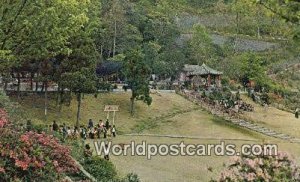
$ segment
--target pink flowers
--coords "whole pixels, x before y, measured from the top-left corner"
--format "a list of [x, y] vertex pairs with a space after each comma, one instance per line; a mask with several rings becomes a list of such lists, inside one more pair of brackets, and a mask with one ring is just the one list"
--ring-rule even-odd
[[247, 159], [244, 161], [246, 165], [253, 169], [255, 169], [256, 165], [256, 161], [251, 159]]
[[245, 175], [247, 176], [245, 177], [247, 180], [248, 181], [254, 181], [256, 178], [256, 174], [252, 172]]
[[21, 134], [20, 141], [21, 141], [27, 144], [28, 145], [30, 145], [29, 140], [29, 135], [25, 134], [23, 134], [22, 136]]
[[5, 169], [1, 167], [0, 168], [0, 173], [5, 173]]
[[233, 181], [300, 181], [300, 167], [296, 166], [294, 162], [288, 154], [283, 152], [278, 152], [278, 156], [248, 156], [236, 157], [230, 161], [230, 164], [227, 169], [222, 172], [218, 181], [222, 182]]
[[27, 170], [28, 166], [29, 166], [28, 162], [24, 161], [21, 161], [17, 159], [15, 162], [15, 164], [16, 166], [21, 168], [23, 170]]
[[20, 181], [28, 177], [28, 173], [35, 177], [49, 175], [55, 178], [66, 172], [71, 173], [78, 172], [79, 169], [75, 162], [71, 156], [70, 149], [65, 146], [61, 145], [57, 139], [44, 133], [40, 134], [32, 132], [21, 133], [8, 126], [6, 127], [0, 128], [0, 150], [1, 162], [0, 171], [0, 175], [1, 179], [10, 179], [13, 177], [20, 179]]
[[3, 128], [8, 122], [8, 117], [7, 112], [3, 109], [0, 108], [0, 128]]
[[61, 145], [53, 136], [50, 136], [44, 133], [39, 134], [34, 132], [28, 132], [22, 135], [21, 134], [20, 141], [22, 141], [26, 146], [26, 148], [32, 148], [32, 144], [38, 144], [43, 152], [47, 156], [54, 161], [50, 164], [53, 165], [57, 172], [76, 171], [78, 170], [77, 166], [76, 166], [74, 161], [71, 157], [70, 153], [70, 149]]

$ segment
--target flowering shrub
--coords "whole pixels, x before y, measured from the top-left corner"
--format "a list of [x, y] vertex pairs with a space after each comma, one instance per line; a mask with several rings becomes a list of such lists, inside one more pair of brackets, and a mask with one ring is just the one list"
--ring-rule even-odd
[[0, 128], [2, 128], [8, 123], [8, 119], [7, 112], [3, 109], [0, 108]]
[[78, 168], [71, 156], [70, 149], [60, 144], [57, 139], [44, 133], [39, 134], [34, 132], [21, 133], [5, 126], [8, 121], [4, 111], [0, 120], [1, 125], [0, 130], [0, 177], [0, 181], [32, 181], [32, 180], [36, 181], [40, 180], [45, 181], [56, 181], [62, 177], [66, 173], [77, 173]]
[[219, 180], [218, 181], [222, 182], [241, 181], [245, 182], [258, 181], [276, 181], [281, 182], [300, 181], [300, 170], [288, 154], [283, 152], [279, 152], [277, 156], [249, 156], [237, 157], [232, 160], [232, 162], [225, 171], [222, 172]]

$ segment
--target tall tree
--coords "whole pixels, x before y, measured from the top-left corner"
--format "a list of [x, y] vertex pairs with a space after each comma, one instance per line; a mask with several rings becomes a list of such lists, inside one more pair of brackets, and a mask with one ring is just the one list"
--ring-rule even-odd
[[61, 77], [59, 84], [63, 88], [68, 88], [71, 92], [75, 94], [77, 99], [77, 107], [76, 126], [79, 127], [80, 121], [80, 112], [81, 108], [82, 96], [85, 93], [95, 93], [96, 91], [97, 80], [96, 75], [96, 66], [100, 59], [100, 57], [97, 51], [94, 36], [99, 32], [100, 24], [100, 18], [98, 13], [100, 9], [100, 4], [98, 0], [94, 0], [87, 6], [87, 16], [89, 21], [85, 23], [79, 31], [70, 38], [70, 49], [72, 50], [71, 54], [61, 61], [61, 68], [62, 72]]
[[124, 72], [128, 84], [131, 89], [131, 96], [130, 100], [131, 102], [130, 111], [133, 116], [134, 114], [134, 104], [135, 100], [141, 100], [147, 104], [149, 106], [152, 102], [152, 98], [150, 97], [149, 88], [149, 82], [150, 72], [151, 74], [149, 67], [145, 64], [144, 60], [144, 56], [141, 50], [139, 49], [129, 51], [126, 55], [125, 62], [125, 68]]
[[[65, 1], [58, 0], [48, 1], [36, 0], [38, 1], [28, 0], [23, 0], [21, 1], [5, 1], [1, 3], [0, 12], [1, 21], [0, 22], [0, 39], [1, 41], [0, 50], [10, 51], [17, 61], [12, 66], [18, 73], [18, 80], [20, 80], [19, 75], [18, 68], [29, 64], [29, 61], [35, 60], [35, 64], [39, 66], [41, 74], [45, 89], [45, 118], [47, 118], [47, 106], [48, 100], [47, 93], [48, 81], [51, 79], [52, 71], [48, 70], [51, 60], [58, 55], [67, 55], [72, 51], [68, 46], [70, 38], [73, 35], [81, 29], [83, 24], [88, 21], [88, 19], [85, 12], [89, 3], [88, 1], [65, 0]], [[20, 81], [18, 81], [18, 92], [19, 90]]]

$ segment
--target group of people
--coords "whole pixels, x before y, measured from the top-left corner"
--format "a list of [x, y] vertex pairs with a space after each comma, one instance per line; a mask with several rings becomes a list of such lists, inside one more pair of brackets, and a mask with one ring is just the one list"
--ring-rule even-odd
[[222, 100], [221, 99], [220, 104], [223, 105], [224, 109], [228, 109], [233, 108], [235, 109], [237, 113], [240, 113], [244, 111], [249, 112], [250, 112], [254, 111], [254, 107], [252, 105], [242, 101], [243, 100], [232, 101], [234, 100]]
[[110, 125], [108, 118], [105, 123], [101, 120], [95, 125], [92, 119], [89, 119], [87, 126], [80, 126], [79, 129], [76, 125], [73, 129], [64, 123], [60, 127], [54, 119], [52, 126], [51, 124], [51, 130], [55, 132], [59, 132], [63, 134], [63, 139], [70, 138], [76, 138], [80, 137], [84, 139], [91, 138], [89, 139], [94, 139], [98, 138], [99, 139], [103, 137], [105, 139], [109, 136], [117, 137], [116, 136], [116, 129], [115, 125]]

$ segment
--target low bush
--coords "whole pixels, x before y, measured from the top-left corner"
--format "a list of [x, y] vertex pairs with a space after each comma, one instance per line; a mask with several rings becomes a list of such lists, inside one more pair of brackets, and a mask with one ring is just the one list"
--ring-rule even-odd
[[279, 152], [278, 155], [266, 156], [261, 155], [259, 156], [249, 156], [237, 157], [233, 159], [231, 164], [227, 168], [226, 170], [222, 172], [219, 179], [214, 181], [224, 182], [239, 181], [247, 182], [254, 181], [268, 181], [281, 182], [300, 181], [300, 169], [291, 158], [288, 154], [283, 152]]
[[87, 158], [86, 158], [83, 164], [84, 167], [86, 171], [87, 171], [100, 182], [115, 181], [117, 180], [117, 174], [115, 166], [111, 163], [111, 162], [99, 157], [100, 156], [93, 156], [95, 157]]

